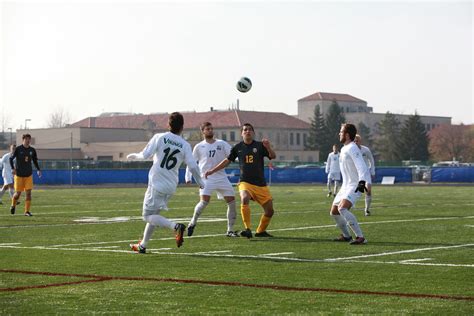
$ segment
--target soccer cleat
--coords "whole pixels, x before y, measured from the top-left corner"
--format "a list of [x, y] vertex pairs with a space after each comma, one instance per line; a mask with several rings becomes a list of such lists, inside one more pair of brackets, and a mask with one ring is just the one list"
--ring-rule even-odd
[[29, 216], [30, 217], [34, 215], [30, 212], [28, 211], [24, 213], [25, 216]]
[[331, 194], [333, 193], [329, 192], [328, 191], [327, 197], [331, 197]]
[[140, 242], [142, 241], [140, 241], [136, 244], [130, 244], [130, 246], [131, 250], [136, 252], [138, 253], [145, 254], [146, 252], [146, 248], [141, 246]]
[[22, 202], [18, 201], [17, 200], [16, 205], [18, 205]]
[[349, 243], [352, 245], [366, 244], [367, 242], [367, 240], [363, 237], [355, 237], [357, 238]]
[[246, 230], [240, 232], [240, 236], [249, 238], [249, 239], [253, 237], [252, 232], [250, 229], [246, 229]]
[[259, 233], [257, 233], [259, 232], [255, 233], [255, 237], [272, 237], [274, 236], [265, 231]]
[[175, 228], [176, 236], [175, 234], [176, 243], [178, 248], [181, 247], [184, 241], [184, 231], [186, 230], [186, 226], [183, 224], [179, 223], [177, 224], [176, 224]]
[[353, 240], [352, 237], [353, 236], [346, 237], [342, 234], [337, 238], [333, 239], [333, 241], [340, 242], [349, 242]]
[[189, 224], [187, 228], [187, 236], [191, 237], [193, 234], [194, 230], [196, 226], [197, 225], [193, 225]]
[[365, 210], [365, 211], [364, 215], [366, 216], [370, 216], [371, 214], [369, 210]]
[[237, 233], [239, 232], [233, 231], [228, 231], [226, 234], [227, 237], [239, 237], [241, 236]]
[[10, 211], [12, 215], [15, 214], [15, 206], [11, 206], [10, 209]]

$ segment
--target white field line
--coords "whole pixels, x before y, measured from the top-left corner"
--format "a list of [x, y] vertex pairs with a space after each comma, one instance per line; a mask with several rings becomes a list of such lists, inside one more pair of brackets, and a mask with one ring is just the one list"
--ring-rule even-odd
[[[211, 257], [228, 258], [251, 259], [266, 259], [282, 261], [297, 262], [305, 262], [332, 263], [336, 261], [329, 261], [326, 259], [308, 259], [300, 258], [280, 257], [265, 255], [236, 255], [217, 253], [204, 252], [198, 253], [168, 252], [156, 252], [157, 249], [146, 249], [150, 252], [146, 255], [173, 255], [192, 256]], [[377, 261], [355, 260], [346, 260], [341, 263], [363, 263], [386, 264], [397, 264], [410, 265], [429, 266], [452, 267], [461, 267], [474, 268], [474, 264], [452, 264], [440, 263], [438, 264], [434, 263], [412, 262], [390, 261]], [[31, 247], [15, 246], [0, 246], [0, 248], [31, 249], [47, 250], [70, 251], [106, 252], [119, 253], [136, 254], [134, 251], [109, 249], [85, 248], [57, 248], [38, 246]]]
[[210, 251], [198, 252], [194, 253], [198, 255], [203, 254], [211, 254], [226, 253], [230, 253], [233, 251], [231, 250], [219, 250], [217, 251]]
[[360, 259], [372, 257], [386, 256], [398, 254], [412, 253], [419, 252], [436, 250], [443, 249], [450, 249], [464, 247], [469, 247], [474, 246], [474, 244], [464, 244], [460, 245], [448, 246], [435, 247], [425, 248], [421, 248], [405, 250], [389, 252], [386, 252], [374, 254], [363, 255], [347, 257], [343, 257], [326, 259], [324, 260], [328, 261], [343, 261], [347, 260]]
[[262, 254], [259, 256], [274, 256], [287, 255], [294, 254], [294, 252], [282, 252], [278, 253], [274, 253]]
[[399, 263], [409, 263], [416, 262], [429, 261], [434, 259], [432, 258], [421, 258], [419, 259], [410, 259], [399, 261]]

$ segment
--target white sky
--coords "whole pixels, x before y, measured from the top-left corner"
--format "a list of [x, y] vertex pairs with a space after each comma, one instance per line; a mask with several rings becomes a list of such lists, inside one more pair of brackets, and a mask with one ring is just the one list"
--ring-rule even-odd
[[[74, 121], [106, 111], [131, 111], [139, 113], [183, 111], [207, 111], [212, 106], [219, 109], [226, 109], [239, 98], [241, 109], [283, 112], [296, 115], [298, 99], [316, 92], [347, 93], [367, 101], [378, 113], [386, 112], [412, 114], [416, 109], [421, 115], [451, 116], [454, 123], [473, 124], [473, 6], [471, 1], [455, 2], [311, 2], [307, 1], [185, 2], [132, 1], [78, 2], [4, 1], [0, 3], [1, 51], [0, 103], [5, 128], [19, 129], [29, 118], [28, 128], [46, 127], [48, 116], [60, 105], [68, 110]], [[253, 89], [247, 94], [238, 93], [234, 83], [242, 76], [249, 76], [253, 82]]]

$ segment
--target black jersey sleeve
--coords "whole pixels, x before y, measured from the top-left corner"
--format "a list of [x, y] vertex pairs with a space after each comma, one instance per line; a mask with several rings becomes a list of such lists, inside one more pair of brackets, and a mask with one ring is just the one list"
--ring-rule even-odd
[[232, 162], [236, 161], [235, 160], [238, 156], [238, 148], [239, 144], [237, 144], [233, 146], [228, 157], [226, 158]]
[[40, 169], [38, 162], [37, 154], [35, 149], [33, 147], [32, 150], [32, 160], [37, 170], [39, 171]]

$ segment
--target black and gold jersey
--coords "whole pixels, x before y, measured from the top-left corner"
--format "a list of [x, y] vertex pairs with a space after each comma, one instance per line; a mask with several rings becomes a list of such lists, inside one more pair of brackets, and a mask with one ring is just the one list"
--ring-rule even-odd
[[266, 186], [266, 181], [264, 175], [264, 157], [269, 157], [269, 151], [264, 147], [262, 142], [253, 140], [250, 144], [243, 143], [243, 141], [235, 145], [232, 149], [228, 158], [232, 163], [237, 157], [239, 161], [240, 171], [240, 181], [249, 183], [258, 186]]
[[[34, 148], [30, 146], [27, 148], [20, 144], [16, 149], [10, 158], [10, 162], [12, 169], [16, 169], [16, 175], [20, 177], [28, 177], [32, 175], [32, 162], [34, 163], [37, 170], [40, 170], [38, 163], [37, 154]], [[14, 164], [14, 159], [16, 159], [16, 167]]]

